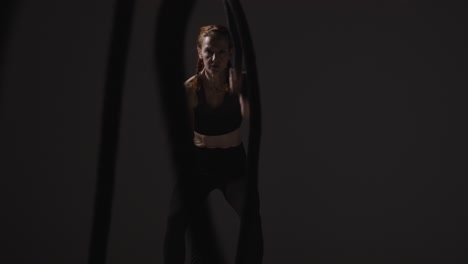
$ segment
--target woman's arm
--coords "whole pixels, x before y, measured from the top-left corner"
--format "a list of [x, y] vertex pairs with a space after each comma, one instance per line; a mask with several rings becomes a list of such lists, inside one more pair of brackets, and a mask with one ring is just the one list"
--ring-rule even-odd
[[239, 97], [240, 102], [241, 112], [243, 119], [249, 119], [249, 115], [250, 111], [249, 101], [247, 97], [246, 97], [242, 94], [240, 94]]
[[241, 109], [241, 111], [243, 119], [249, 119], [250, 108], [249, 103], [248, 93], [248, 89], [246, 80], [247, 80], [246, 76], [246, 72], [242, 72], [240, 79], [241, 86], [240, 88], [239, 97]]
[[194, 125], [194, 114], [193, 110], [196, 106], [197, 104], [197, 100], [195, 80], [196, 76], [195, 75], [190, 78], [184, 83], [186, 89], [187, 107], [188, 112], [190, 120], [190, 124], [193, 131]]

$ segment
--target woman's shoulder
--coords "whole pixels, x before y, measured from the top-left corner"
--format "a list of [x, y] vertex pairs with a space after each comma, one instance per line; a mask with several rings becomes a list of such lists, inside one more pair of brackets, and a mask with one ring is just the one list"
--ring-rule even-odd
[[184, 82], [184, 83], [186, 90], [186, 94], [189, 100], [188, 99], [189, 106], [190, 104], [193, 108], [194, 107], [197, 105], [197, 92], [196, 94], [197, 86], [198, 86], [197, 83], [198, 80], [197, 75], [194, 75], [192, 76]]
[[194, 75], [192, 76], [185, 81], [184, 84], [187, 89], [194, 88], [196, 86], [197, 80], [197, 75]]

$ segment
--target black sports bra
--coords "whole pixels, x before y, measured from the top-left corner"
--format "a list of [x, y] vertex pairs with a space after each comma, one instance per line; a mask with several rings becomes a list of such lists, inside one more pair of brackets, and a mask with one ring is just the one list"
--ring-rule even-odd
[[223, 102], [215, 108], [210, 107], [206, 100], [205, 92], [200, 78], [197, 75], [198, 81], [197, 93], [198, 101], [197, 105], [194, 109], [194, 129], [197, 133], [210, 136], [226, 134], [235, 130], [241, 126], [242, 118], [241, 109], [238, 95], [230, 92], [225, 92]]

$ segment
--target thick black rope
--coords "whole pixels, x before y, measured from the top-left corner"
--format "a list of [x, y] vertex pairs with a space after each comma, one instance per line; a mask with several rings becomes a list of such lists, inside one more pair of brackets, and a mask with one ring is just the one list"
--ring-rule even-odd
[[[2, 7], [0, 10], [0, 77], [0, 85], [4, 85], [3, 79], [5, 62], [6, 44], [11, 32], [11, 25], [18, 9], [17, 7], [18, 5], [17, 1], [11, 0], [4, 0], [2, 3]], [[3, 101], [3, 87], [0, 86], [0, 106], [2, 105]], [[0, 112], [2, 110], [0, 107]]]
[[131, 30], [134, 5], [134, 0], [117, 0], [112, 32], [107, 72], [101, 133], [100, 140], [101, 140], [98, 159], [97, 179], [91, 240], [88, 259], [88, 264], [105, 264], [106, 260], [111, 218], [116, 161], [117, 156], [121, 111], [122, 93], [124, 85], [127, 56]]
[[242, 70], [242, 45], [236, 23], [235, 18], [228, 0], [224, 0], [224, 7], [226, 15], [226, 18], [227, 22], [234, 48], [235, 52], [233, 62], [232, 64], [234, 68], [238, 71]]
[[183, 85], [185, 76], [183, 68], [184, 62], [184, 45], [186, 26], [196, 0], [175, 1], [171, 0], [164, 0], [161, 5], [158, 13], [155, 38], [156, 42], [155, 55], [155, 61], [159, 83], [159, 88], [162, 110], [167, 130], [175, 174], [175, 181], [182, 181], [189, 178], [192, 171], [193, 163], [192, 157], [193, 155], [191, 146], [193, 142], [187, 109], [187, 102], [185, 90]]
[[256, 58], [253, 43], [248, 25], [245, 14], [239, 1], [237, 0], [225, 0], [229, 6], [227, 16], [234, 16], [237, 34], [234, 39], [235, 42], [240, 42], [244, 55], [246, 75], [246, 83], [249, 95], [250, 109], [249, 135], [248, 152], [248, 176], [254, 181], [254, 185], [251, 187], [257, 188], [258, 182], [258, 168], [260, 148], [261, 138], [261, 112], [260, 91], [258, 81], [258, 75], [256, 63]]

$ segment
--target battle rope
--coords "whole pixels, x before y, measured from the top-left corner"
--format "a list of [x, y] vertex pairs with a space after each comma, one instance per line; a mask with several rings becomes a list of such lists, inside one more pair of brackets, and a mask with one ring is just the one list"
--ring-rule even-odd
[[[260, 91], [258, 81], [258, 74], [256, 64], [256, 60], [254, 48], [250, 32], [245, 14], [239, 1], [237, 0], [224, 0], [227, 12], [228, 19], [232, 32], [238, 32], [238, 34], [233, 34], [234, 38], [234, 45], [239, 45], [235, 43], [240, 43], [244, 55], [246, 75], [246, 83], [248, 90], [250, 106], [249, 138], [248, 149], [248, 175], [254, 182], [254, 188], [257, 188], [258, 182], [258, 168], [260, 148], [261, 138], [261, 112]], [[236, 57], [236, 67], [241, 67], [240, 63]], [[235, 24], [235, 28], [230, 24]], [[235, 23], [230, 22], [235, 20]]]
[[240, 39], [239, 34], [234, 16], [232, 12], [231, 7], [228, 1], [229, 0], [224, 0], [224, 7], [226, 15], [226, 18], [227, 22], [234, 48], [234, 52], [235, 51], [232, 65], [237, 71], [241, 71], [242, 69], [242, 45]]
[[124, 85], [126, 63], [131, 29], [134, 4], [134, 0], [117, 0], [115, 13], [114, 17], [107, 71], [103, 113], [102, 118], [102, 125], [100, 139], [101, 140], [98, 159], [97, 178], [95, 197], [94, 211], [90, 245], [88, 259], [88, 264], [105, 264], [106, 262], [108, 240], [110, 228], [111, 213], [115, 178], [115, 169], [118, 146], [122, 93]]
[[2, 7], [0, 10], [0, 111], [3, 110], [1, 106], [3, 102], [4, 98], [3, 99], [4, 93], [2, 85], [6, 84], [3, 82], [4, 74], [4, 70], [6, 61], [5, 61], [7, 45], [7, 40], [9, 39], [12, 29], [11, 25], [17, 14], [18, 10], [18, 5], [17, 1], [11, 0], [7, 0], [2, 2]]

